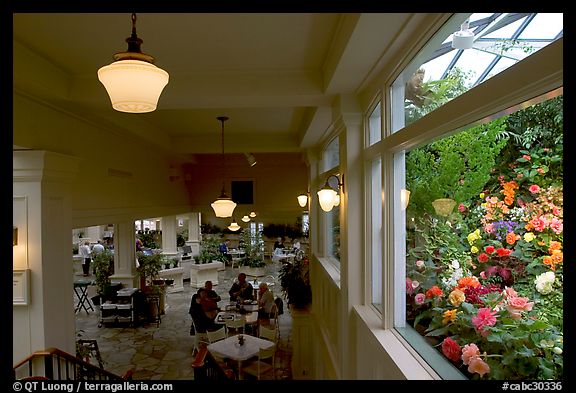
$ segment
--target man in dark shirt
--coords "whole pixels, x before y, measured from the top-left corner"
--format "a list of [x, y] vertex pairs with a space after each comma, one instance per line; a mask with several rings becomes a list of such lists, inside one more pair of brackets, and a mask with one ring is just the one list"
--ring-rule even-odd
[[241, 272], [238, 276], [238, 282], [236, 280], [229, 291], [231, 301], [244, 300], [253, 300], [254, 292], [252, 285], [246, 281], [246, 274]]

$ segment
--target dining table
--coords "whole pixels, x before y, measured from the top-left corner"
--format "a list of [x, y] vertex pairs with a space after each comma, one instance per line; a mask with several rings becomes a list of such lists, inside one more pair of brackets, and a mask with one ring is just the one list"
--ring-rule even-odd
[[276, 344], [272, 341], [244, 334], [242, 335], [234, 335], [222, 340], [217, 341], [208, 345], [207, 348], [210, 353], [221, 358], [231, 359], [238, 362], [238, 379], [243, 379], [242, 363], [247, 360], [258, 355], [260, 349], [268, 349], [273, 347]]

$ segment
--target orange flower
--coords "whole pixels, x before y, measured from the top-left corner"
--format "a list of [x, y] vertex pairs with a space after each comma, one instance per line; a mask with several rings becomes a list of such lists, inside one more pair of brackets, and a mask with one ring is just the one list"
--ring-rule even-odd
[[439, 297], [443, 295], [443, 291], [437, 286], [435, 285], [426, 291], [426, 298], [430, 298]]
[[465, 276], [467, 277], [463, 277], [458, 281], [458, 285], [457, 288], [459, 289], [463, 289], [467, 287], [470, 287], [477, 288], [481, 285], [477, 278], [472, 276]]
[[555, 252], [553, 251], [558, 251], [562, 249], [562, 243], [557, 241], [550, 241], [549, 252], [551, 255]]
[[516, 241], [520, 239], [520, 236], [516, 234], [513, 232], [509, 232], [506, 236], [506, 241], [509, 245], [513, 245]]

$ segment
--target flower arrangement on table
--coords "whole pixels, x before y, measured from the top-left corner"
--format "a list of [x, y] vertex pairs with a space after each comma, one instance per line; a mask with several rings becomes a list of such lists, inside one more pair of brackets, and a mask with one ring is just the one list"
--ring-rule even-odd
[[532, 158], [526, 153], [511, 167], [516, 180], [505, 180], [504, 175], [498, 178], [499, 182], [490, 195], [482, 193], [479, 200], [459, 206], [458, 211], [447, 219], [426, 215], [415, 222], [415, 235], [408, 250], [406, 288], [407, 320], [457, 367], [472, 379], [561, 379], [563, 375], [563, 201], [562, 186], [548, 182], [543, 187], [533, 182], [539, 172], [530, 177], [523, 176]]

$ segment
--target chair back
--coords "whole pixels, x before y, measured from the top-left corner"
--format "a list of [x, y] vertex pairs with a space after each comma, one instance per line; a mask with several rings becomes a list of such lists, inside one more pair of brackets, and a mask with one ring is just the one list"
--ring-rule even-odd
[[245, 321], [243, 317], [241, 318], [236, 318], [232, 320], [227, 320], [225, 321], [225, 325], [227, 329], [228, 336], [236, 334], [240, 334], [244, 333], [244, 331]]
[[227, 338], [226, 325], [223, 325], [221, 328], [215, 331], [207, 331], [207, 334], [209, 342], [212, 343]]
[[264, 325], [260, 325], [262, 326], [259, 326], [259, 337], [265, 339], [272, 341], [276, 343], [276, 338], [277, 338], [275, 329], [272, 329]]

